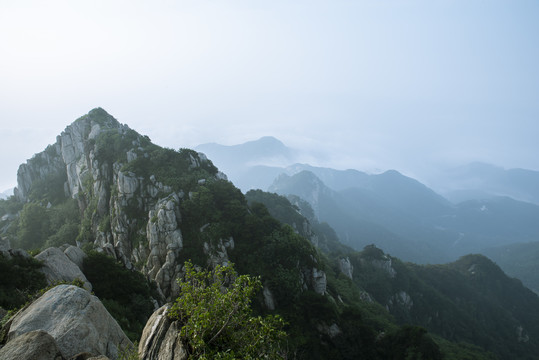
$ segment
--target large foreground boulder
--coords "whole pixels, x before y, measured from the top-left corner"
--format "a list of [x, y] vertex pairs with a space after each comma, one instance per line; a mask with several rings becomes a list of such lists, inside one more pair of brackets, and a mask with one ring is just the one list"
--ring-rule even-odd
[[85, 254], [83, 250], [76, 246], [70, 245], [64, 250], [64, 254], [75, 264], [78, 266], [81, 271], [82, 271], [83, 267], [83, 263], [84, 259], [87, 255]]
[[43, 251], [34, 258], [43, 262], [43, 266], [41, 270], [44, 274], [49, 284], [53, 284], [62, 281], [72, 282], [77, 279], [83, 280], [85, 289], [91, 292], [92, 288], [91, 283], [90, 283], [77, 265], [66, 256], [59, 248], [52, 247]]
[[170, 308], [170, 304], [166, 304], [154, 312], [146, 324], [140, 341], [138, 350], [141, 360], [149, 360], [153, 359], [168, 360], [185, 360], [188, 356], [185, 348], [178, 336], [179, 330], [179, 326], [178, 321], [173, 321], [166, 315]]
[[8, 345], [24, 334], [37, 330], [44, 330], [54, 338], [63, 356], [68, 359], [77, 354], [86, 352], [96, 355], [105, 355], [112, 359], [116, 358], [121, 349], [133, 346], [118, 324], [107, 311], [99, 299], [83, 289], [72, 285], [59, 285], [50, 290], [12, 318], [8, 334]]
[[0, 360], [26, 359], [39, 360], [62, 360], [63, 358], [53, 337], [45, 331], [37, 330], [23, 334], [12, 341], [8, 343], [4, 347], [0, 349]]

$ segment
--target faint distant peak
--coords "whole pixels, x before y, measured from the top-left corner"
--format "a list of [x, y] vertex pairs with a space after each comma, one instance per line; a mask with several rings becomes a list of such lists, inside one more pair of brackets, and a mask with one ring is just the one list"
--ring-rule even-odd
[[197, 146], [196, 148], [213, 148], [217, 147], [228, 148], [240, 148], [252, 146], [269, 146], [276, 147], [287, 148], [285, 144], [276, 138], [272, 136], [264, 136], [256, 140], [253, 140], [238, 144], [230, 145], [225, 145], [214, 142], [205, 143]]
[[266, 144], [270, 145], [285, 146], [283, 142], [282, 142], [278, 139], [272, 136], [264, 136], [256, 140], [250, 141], [243, 144], [255, 143]]
[[292, 150], [279, 140], [271, 136], [265, 136], [258, 139], [235, 145], [223, 145], [215, 143], [210, 143], [199, 145], [195, 149], [204, 153], [216, 163], [218, 167], [230, 172], [234, 168], [241, 166], [265, 165], [278, 166], [282, 166], [292, 162], [293, 154]]

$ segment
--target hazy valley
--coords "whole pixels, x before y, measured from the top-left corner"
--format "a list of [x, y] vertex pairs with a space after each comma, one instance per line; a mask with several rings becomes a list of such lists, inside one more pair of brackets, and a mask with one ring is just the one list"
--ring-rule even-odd
[[[330, 359], [526, 359], [535, 357], [539, 349], [539, 297], [505, 272], [517, 277], [536, 290], [534, 242], [538, 234], [538, 206], [529, 200], [535, 196], [527, 178], [536, 174], [519, 170], [520, 182], [505, 181], [502, 186], [482, 187], [488, 195], [453, 203], [424, 185], [394, 170], [372, 175], [355, 170], [344, 171], [293, 163], [285, 167], [265, 166], [264, 162], [293, 160], [294, 152], [272, 137], [233, 147], [203, 145], [196, 150], [162, 148], [98, 108], [69, 125], [54, 143], [19, 167], [15, 195], [0, 202], [1, 259], [2, 273], [0, 307], [9, 311], [2, 322], [0, 357], [29, 349], [45, 336], [53, 358], [68, 358], [83, 352], [120, 359], [136, 340], [138, 347], [130, 356], [144, 358], [187, 358], [198, 350], [196, 338], [174, 337], [188, 317], [174, 318], [169, 306], [178, 298], [187, 298], [177, 280], [189, 274], [188, 259], [201, 269], [215, 269], [233, 262], [238, 273], [260, 278], [260, 286], [247, 310], [260, 318], [282, 317], [288, 341], [268, 344], [263, 351], [273, 358]], [[91, 309], [99, 309], [99, 323], [91, 326], [111, 333], [108, 344], [94, 337], [63, 341], [90, 323], [71, 310], [79, 302], [86, 303], [89, 289], [94, 292]], [[235, 349], [234, 336], [241, 328], [229, 328], [218, 343], [207, 337], [203, 350], [212, 354], [247, 351], [247, 345]], [[44, 316], [52, 308], [62, 308], [63, 317]], [[53, 287], [41, 296], [28, 297], [48, 284]], [[476, 194], [477, 187], [459, 187], [459, 191]], [[29, 306], [16, 316], [14, 312], [27, 302]], [[483, 183], [498, 184], [493, 178], [483, 178]], [[60, 282], [82, 286], [82, 290], [71, 285], [53, 286]], [[67, 330], [59, 324], [66, 321], [73, 325]], [[501, 268], [479, 252], [498, 262]], [[518, 200], [508, 196], [519, 193]]]

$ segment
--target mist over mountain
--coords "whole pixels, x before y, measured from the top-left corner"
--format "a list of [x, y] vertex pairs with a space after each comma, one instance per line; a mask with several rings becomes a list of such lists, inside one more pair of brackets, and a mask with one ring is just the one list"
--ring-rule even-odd
[[2, 192], [0, 192], [0, 199], [6, 199], [10, 197], [13, 193], [14, 189], [12, 188], [13, 189], [8, 189]]
[[[379, 174], [369, 174], [355, 169], [339, 170], [295, 163], [280, 167], [263, 165], [262, 161], [257, 162], [255, 157], [250, 157], [248, 163], [239, 159], [238, 163], [228, 148], [220, 148], [219, 157], [222, 161], [216, 165], [232, 171], [227, 173], [231, 180], [243, 185], [241, 189], [260, 188], [286, 195], [291, 193], [309, 201], [320, 221], [326, 221], [334, 227], [343, 242], [358, 249], [372, 242], [390, 253], [410, 261], [435, 263], [450, 261], [470, 252], [479, 252], [486, 248], [513, 243], [539, 241], [539, 207], [532, 201], [538, 190], [536, 178], [537, 172], [519, 169], [507, 170], [491, 165], [477, 163], [468, 165], [455, 170], [447, 170], [448, 177], [440, 176], [436, 188], [446, 188], [445, 197], [416, 180], [392, 170]], [[245, 168], [239, 172], [233, 171], [240, 163]], [[257, 141], [248, 143], [250, 148], [256, 148]], [[263, 142], [260, 143], [257, 153], [263, 152]], [[239, 144], [234, 149], [242, 149], [244, 145]], [[271, 152], [261, 158], [271, 158]], [[286, 154], [290, 154], [293, 150], [286, 148]]]
[[[446, 265], [418, 265], [400, 260], [395, 253], [414, 259], [442, 249], [440, 234], [453, 232], [431, 227], [446, 218], [448, 228], [467, 225], [466, 232], [481, 231], [481, 218], [470, 217], [487, 215], [496, 220], [520, 221], [524, 230], [514, 236], [526, 236], [528, 222], [536, 216], [535, 205], [510, 199], [453, 205], [422, 184], [393, 170], [376, 175], [295, 165], [274, 180], [273, 189], [288, 194], [284, 196], [259, 190], [242, 193], [204, 154], [181, 147], [178, 151], [160, 147], [97, 107], [68, 126], [51, 145], [19, 167], [16, 194], [0, 202], [0, 266], [11, 282], [0, 282], [0, 306], [12, 310], [24, 302], [27, 281], [20, 280], [31, 275], [33, 290], [43, 286], [35, 274], [43, 265], [24, 250], [41, 250], [37, 260], [54, 253], [62, 257], [69, 250], [87, 258], [79, 266], [66, 257], [65, 262], [82, 271], [107, 309], [131, 340], [140, 342], [139, 354], [154, 350], [158, 357], [174, 358], [162, 345], [150, 351], [141, 328], [162, 330], [160, 320], [176, 296], [182, 295], [176, 279], [185, 276], [185, 261], [190, 260], [200, 268], [216, 268], [234, 262], [239, 273], [261, 278], [261, 289], [252, 300], [252, 311], [256, 316], [279, 314], [287, 321], [286, 351], [300, 359], [521, 359], [527, 359], [539, 352], [539, 298], [519, 281], [506, 276], [494, 263], [482, 255], [468, 255]], [[0, 337], [0, 353], [18, 346], [8, 319]], [[269, 138], [268, 152], [282, 155], [283, 145]], [[244, 161], [255, 161], [256, 145], [250, 154], [236, 153]], [[65, 286], [54, 288], [60, 299], [74, 287]], [[185, 338], [174, 346], [189, 349], [192, 340]], [[46, 319], [46, 327], [54, 335], [58, 325]], [[484, 236], [505, 235], [503, 226]], [[79, 346], [92, 346], [93, 340], [82, 338]], [[327, 187], [315, 171], [336, 189]], [[150, 317], [151, 309], [165, 304]], [[472, 221], [462, 223], [461, 216]], [[181, 323], [169, 327], [177, 330]]]
[[450, 200], [456, 203], [468, 200], [477, 199], [486, 199], [497, 196], [504, 196], [513, 198], [517, 200], [539, 204], [539, 172], [537, 171], [522, 169], [507, 169], [489, 164], [476, 162], [455, 168], [447, 169], [432, 179], [433, 185], [440, 193]]

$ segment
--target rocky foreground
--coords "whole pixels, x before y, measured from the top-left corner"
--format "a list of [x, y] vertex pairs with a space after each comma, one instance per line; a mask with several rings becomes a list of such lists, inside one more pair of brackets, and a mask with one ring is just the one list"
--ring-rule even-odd
[[[49, 284], [79, 279], [82, 287], [64, 284], [53, 287], [38, 298], [21, 309], [8, 320], [0, 331], [0, 360], [25, 359], [47, 360], [90, 359], [115, 359], [138, 352], [132, 343], [98, 298], [91, 294], [92, 285], [88, 282], [79, 268], [84, 252], [77, 247], [69, 246], [63, 250], [59, 248], [48, 248], [35, 257], [43, 262], [41, 270], [45, 275]], [[185, 357], [183, 346], [175, 341], [178, 325], [166, 318], [167, 304], [156, 311], [148, 321], [138, 350], [142, 359], [181, 359]], [[30, 256], [23, 250], [10, 249], [5, 246], [0, 250], [1, 256], [10, 257], [19, 256], [26, 257]], [[0, 318], [6, 316], [6, 312], [0, 309]]]

